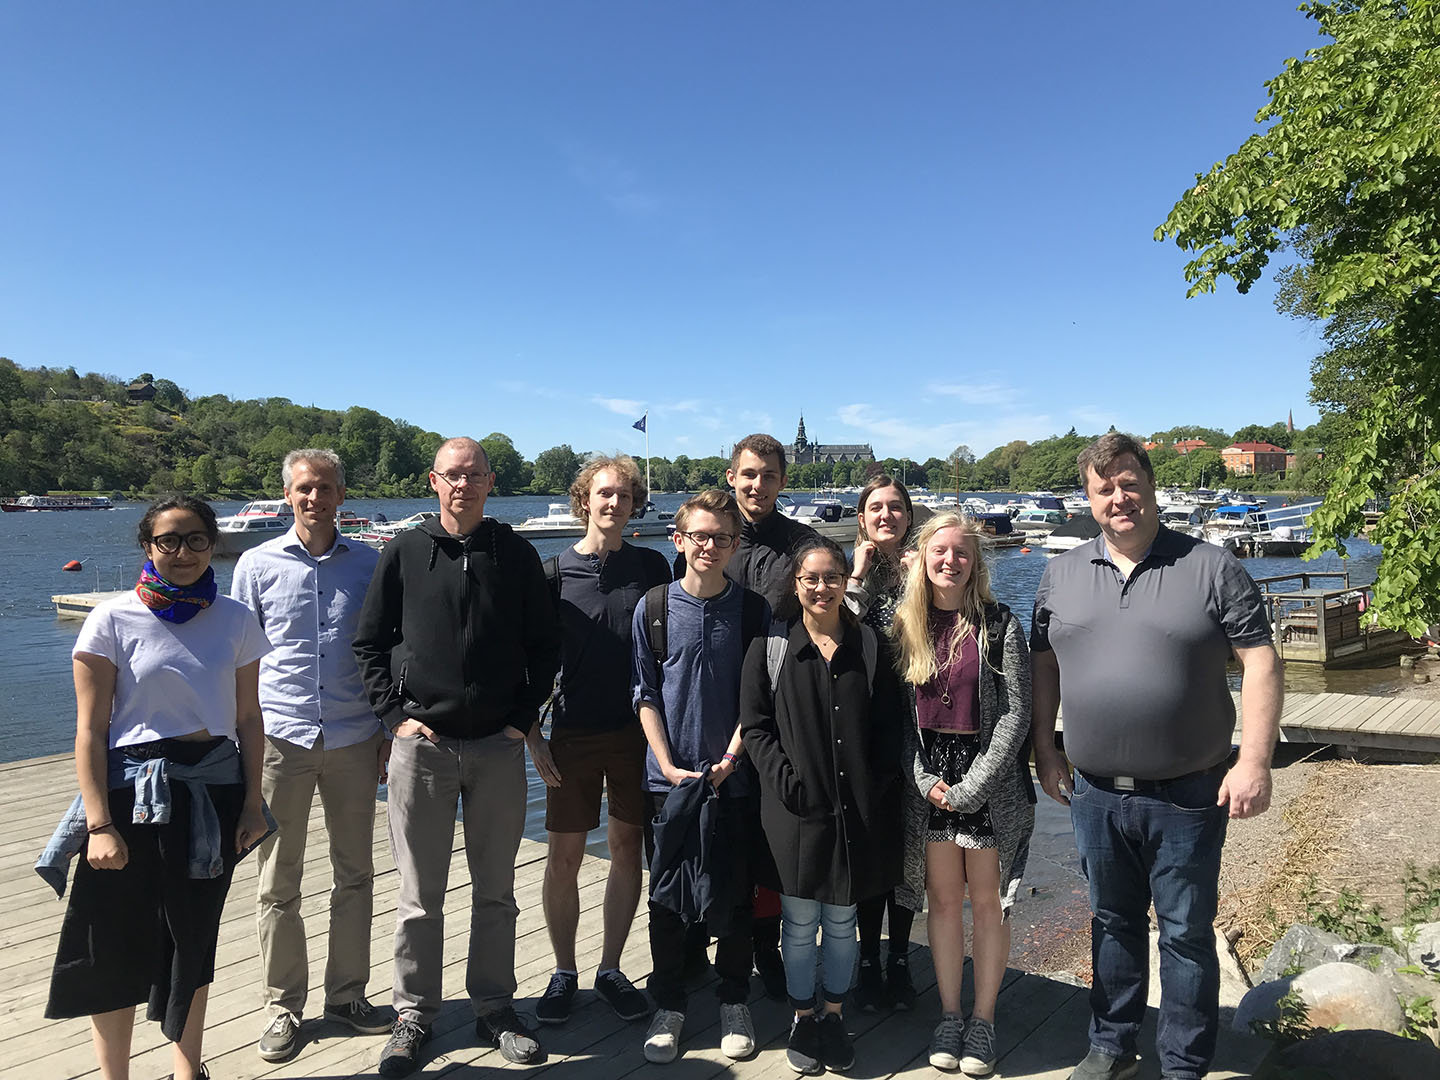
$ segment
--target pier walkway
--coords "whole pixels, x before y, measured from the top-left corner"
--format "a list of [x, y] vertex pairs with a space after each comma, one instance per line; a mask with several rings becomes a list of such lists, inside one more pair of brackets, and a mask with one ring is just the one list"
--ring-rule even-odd
[[[751, 997], [759, 1050], [749, 1061], [731, 1062], [718, 1052], [717, 1007], [708, 989], [694, 992], [679, 1061], [667, 1066], [649, 1065], [641, 1054], [644, 1023], [623, 1024], [588, 991], [599, 952], [606, 860], [587, 856], [580, 872], [582, 910], [577, 948], [583, 989], [568, 1024], [540, 1029], [547, 1058], [535, 1067], [512, 1066], [476, 1041], [463, 987], [469, 883], [462, 855], [451, 865], [444, 987], [447, 1000], [420, 1076], [472, 1077], [492, 1068], [549, 1080], [789, 1080], [795, 1075], [784, 1062], [788, 1010], [756, 993]], [[87, 1020], [46, 1021], [42, 1018], [56, 939], [65, 906], [30, 868], [74, 792], [74, 773], [70, 754], [0, 765], [0, 818], [7, 826], [0, 854], [0, 1007], [11, 1032], [0, 1045], [0, 1075], [37, 1080], [97, 1076]], [[255, 861], [252, 856], [238, 869], [222, 926], [205, 1038], [207, 1064], [214, 1079], [373, 1076], [385, 1037], [343, 1036], [335, 1025], [307, 1017], [299, 1057], [278, 1066], [261, 1061], [254, 1046], [264, 1026], [259, 994], [254, 913]], [[1069, 982], [1011, 970], [1007, 974], [998, 1009], [999, 1076], [1063, 1080], [1086, 1050], [1087, 993]], [[912, 972], [921, 995], [915, 1012], [869, 1015], [852, 1010], [846, 1017], [856, 1037], [857, 1064], [846, 1076], [860, 1080], [935, 1080], [946, 1075], [929, 1067], [925, 1051], [938, 1008], [928, 950], [918, 943], [912, 951]], [[517, 861], [519, 1010], [529, 1011], [547, 983], [553, 964], [539, 899], [545, 847], [525, 840]], [[376, 826], [372, 1001], [389, 1003], [397, 877], [390, 857], [382, 802]], [[329, 882], [317, 799], [304, 881], [311, 980], [325, 970], [324, 911]], [[132, 1062], [133, 1080], [152, 1080], [170, 1075], [170, 1053], [155, 1024], [142, 1020], [136, 1026]], [[1225, 1010], [1214, 1078], [1249, 1076], [1267, 1044], [1230, 1033]], [[624, 954], [623, 967], [640, 985], [650, 966], [643, 902]], [[1142, 1080], [1159, 1077], [1153, 1056], [1154, 1010], [1142, 1036]], [[323, 992], [312, 980], [309, 1016], [319, 1016]], [[923, 918], [917, 921], [916, 939], [923, 943]], [[1024, 924], [1023, 901], [1016, 920]]]

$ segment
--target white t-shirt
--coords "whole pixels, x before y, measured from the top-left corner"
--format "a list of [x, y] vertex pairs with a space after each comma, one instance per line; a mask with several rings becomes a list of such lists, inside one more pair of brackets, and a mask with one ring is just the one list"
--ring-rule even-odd
[[185, 623], [176, 624], [157, 617], [132, 591], [98, 605], [87, 618], [71, 653], [101, 656], [115, 665], [117, 673], [109, 732], [110, 748], [191, 734], [203, 728], [213, 735], [236, 739], [236, 670], [263, 657], [272, 648], [255, 614], [248, 607], [224, 595]]

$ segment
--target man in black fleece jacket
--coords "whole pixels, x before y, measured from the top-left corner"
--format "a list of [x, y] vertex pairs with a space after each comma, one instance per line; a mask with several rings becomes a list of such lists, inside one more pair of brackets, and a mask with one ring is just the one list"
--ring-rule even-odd
[[372, 707], [395, 737], [389, 770], [389, 819], [392, 850], [400, 878], [397, 918], [394, 1005], [399, 1018], [378, 1067], [383, 1076], [402, 1076], [414, 1070], [443, 1000], [443, 911], [457, 798], [463, 810], [466, 854], [473, 886], [466, 984], [480, 1037], [517, 1064], [535, 1060], [540, 1046], [513, 1010], [516, 906], [513, 894], [514, 863], [524, 824], [527, 796], [523, 743], [552, 687], [559, 660], [560, 636], [556, 614], [538, 555], [509, 526], [484, 517], [484, 505], [494, 480], [483, 447], [466, 437], [441, 444], [428, 480], [439, 497], [439, 518], [395, 537], [383, 550], [360, 616], [354, 647]]

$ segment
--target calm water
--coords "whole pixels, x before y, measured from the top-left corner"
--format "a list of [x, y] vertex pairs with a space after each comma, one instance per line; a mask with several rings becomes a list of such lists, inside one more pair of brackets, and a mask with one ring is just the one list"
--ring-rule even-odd
[[[134, 534], [143, 504], [131, 503], [111, 511], [56, 513], [0, 514], [0, 715], [0, 761], [10, 761], [67, 751], [73, 746], [74, 700], [70, 672], [70, 652], [81, 623], [56, 618], [50, 598], [53, 594], [128, 588], [134, 582], [141, 562]], [[1015, 609], [1027, 626], [1034, 593], [1045, 564], [1044, 554], [1013, 549], [994, 553], [991, 578], [997, 597]], [[1328, 689], [1381, 692], [1398, 687], [1398, 668], [1290, 675], [1289, 684], [1296, 690]], [[545, 513], [550, 497], [492, 498], [486, 511], [509, 523]], [[433, 500], [356, 500], [346, 509], [369, 516], [382, 510], [391, 521], [434, 506]], [[1358, 540], [1347, 563], [1354, 584], [1372, 581], [1379, 550]], [[526, 835], [543, 838], [543, 783], [532, 773], [530, 780], [531, 809]], [[1254, 576], [1291, 572], [1302, 565], [1297, 559], [1254, 559], [1245, 564]], [[221, 590], [228, 591], [234, 559], [214, 560]], [[555, 539], [535, 543], [541, 557], [548, 557], [574, 541]], [[663, 511], [676, 509], [685, 496], [661, 495], [654, 500]], [[1346, 565], [1332, 554], [1309, 569], [1344, 569]], [[84, 564], [81, 573], [63, 572], [60, 567], [73, 558]], [[635, 542], [673, 551], [668, 540], [657, 538]], [[217, 513], [233, 513], [241, 504], [216, 503]]]

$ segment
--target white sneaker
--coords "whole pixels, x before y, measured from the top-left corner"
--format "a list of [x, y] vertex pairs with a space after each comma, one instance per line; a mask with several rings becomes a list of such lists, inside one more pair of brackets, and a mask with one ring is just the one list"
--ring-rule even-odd
[[725, 1004], [720, 1005], [721, 1017], [721, 1033], [720, 1050], [728, 1057], [734, 1060], [739, 1060], [749, 1057], [755, 1051], [755, 1032], [750, 1012], [746, 1004]]
[[647, 1061], [660, 1064], [670, 1063], [677, 1057], [679, 1038], [685, 1018], [682, 1012], [658, 1008], [647, 1031], [644, 1046], [644, 1055]]

